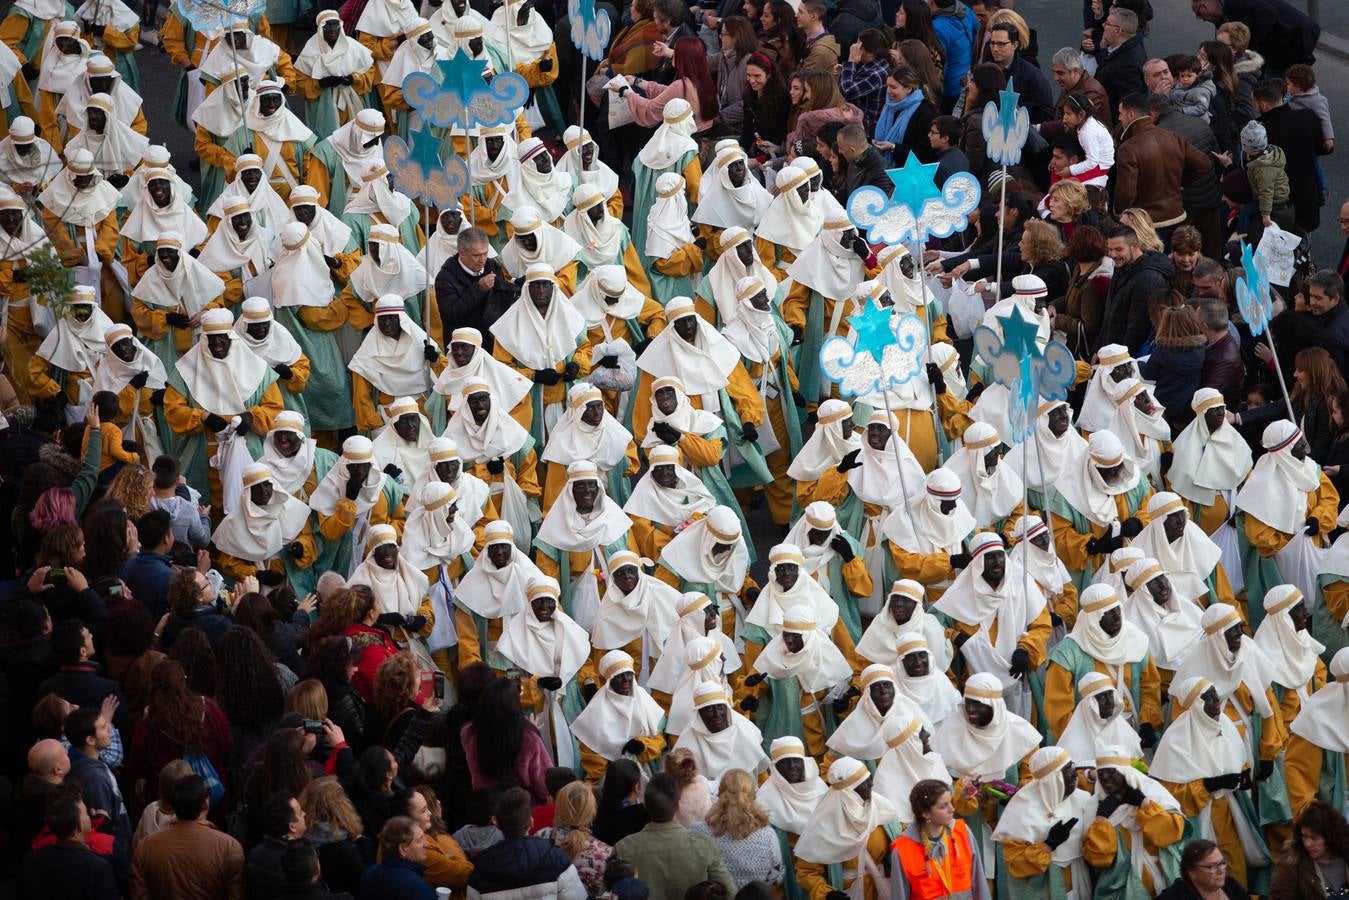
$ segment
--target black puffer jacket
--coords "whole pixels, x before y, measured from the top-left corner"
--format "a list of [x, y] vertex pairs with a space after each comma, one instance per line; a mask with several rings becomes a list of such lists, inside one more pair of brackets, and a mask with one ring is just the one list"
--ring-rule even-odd
[[882, 13], [880, 3], [875, 0], [842, 0], [828, 17], [826, 24], [829, 31], [836, 39], [843, 54], [847, 53], [862, 31], [869, 28], [883, 28]]
[[[1197, 149], [1205, 153], [1211, 153], [1219, 148], [1214, 129], [1197, 117], [1187, 115], [1174, 108], [1169, 108], [1154, 119], [1157, 126], [1181, 136]], [[1215, 164], [1207, 173], [1181, 185], [1181, 194], [1183, 206], [1187, 216], [1193, 217], [1216, 208], [1221, 201], [1221, 187], [1218, 168]]]
[[1097, 347], [1109, 344], [1125, 344], [1132, 355], [1137, 356], [1152, 330], [1147, 308], [1148, 299], [1155, 293], [1166, 290], [1174, 273], [1174, 265], [1168, 256], [1158, 252], [1146, 251], [1133, 264], [1116, 267], [1106, 301], [1102, 327], [1098, 337]]

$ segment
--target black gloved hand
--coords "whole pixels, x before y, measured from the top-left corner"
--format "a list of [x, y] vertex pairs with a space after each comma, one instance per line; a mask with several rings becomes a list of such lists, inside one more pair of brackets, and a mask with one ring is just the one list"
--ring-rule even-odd
[[1124, 793], [1122, 799], [1123, 803], [1137, 807], [1145, 800], [1145, 796], [1139, 788], [1133, 787], [1129, 787]]
[[424, 342], [424, 357], [427, 362], [432, 363], [436, 362], [439, 358], [440, 354], [438, 349], [430, 341]]
[[199, 258], [202, 248], [203, 247], [194, 247], [189, 250], [189, 256], [195, 259]]
[[325, 264], [331, 269], [335, 270], [341, 267], [341, 261], [336, 257], [325, 254], [323, 257]]
[[807, 402], [803, 394], [799, 390], [791, 392], [791, 396], [794, 404], [799, 411], [804, 410], [807, 404]]
[[273, 366], [273, 370], [281, 380], [288, 380], [292, 378], [294, 373], [292, 367], [284, 363], [278, 363]]
[[1030, 661], [1028, 652], [1023, 648], [1018, 647], [1012, 654], [1012, 658], [1011, 665], [1008, 671], [1011, 676], [1019, 680], [1024, 681], [1030, 671]]
[[955, 570], [961, 570], [967, 567], [972, 560], [971, 554], [965, 553], [958, 553], [954, 554], [950, 554], [948, 560], [950, 567]]
[[21, 68], [21, 72], [27, 81], [32, 82], [38, 78], [39, 74], [39, 69], [33, 63], [29, 62], [24, 64]]
[[796, 346], [802, 343], [804, 335], [803, 327], [792, 324], [791, 329], [793, 337], [792, 340], [792, 346]]
[[137, 389], [143, 388], [146, 384], [148, 380], [149, 372], [145, 370], [142, 370], [132, 377], [128, 383], [133, 387]]
[[1122, 799], [1113, 795], [1107, 795], [1097, 803], [1096, 816], [1108, 819], [1123, 803]]
[[536, 384], [548, 386], [557, 385], [562, 379], [562, 374], [554, 369], [540, 369], [534, 371], [533, 380]]
[[592, 682], [588, 682], [581, 686], [581, 691], [584, 702], [588, 704], [593, 697], [598, 693], [598, 686]]
[[236, 429], [236, 433], [240, 435], [246, 434], [250, 431], [253, 421], [253, 417], [251, 412], [245, 411], [239, 414], [240, 422]]
[[856, 686], [850, 686], [849, 690], [843, 695], [833, 701], [831, 705], [835, 713], [839, 715], [845, 714], [851, 704], [851, 700], [859, 696], [861, 692]]
[[504, 473], [505, 464], [504, 457], [497, 458], [488, 460], [486, 464], [487, 471], [491, 474], [498, 475]]
[[294, 560], [299, 561], [303, 558], [305, 551], [304, 545], [298, 541], [294, 541], [288, 546], [287, 551]]
[[825, 900], [849, 900], [850, 895], [846, 892], [835, 890], [830, 890], [826, 895]]
[[1122, 547], [1124, 539], [1122, 536], [1117, 536], [1103, 535], [1102, 537], [1089, 539], [1086, 543], [1086, 549], [1089, 554], [1109, 554]]
[[1130, 540], [1137, 536], [1142, 530], [1144, 526], [1140, 519], [1136, 517], [1130, 517], [1121, 523], [1121, 527], [1120, 532], [1123, 537]]
[[544, 72], [550, 72], [553, 68], [553, 61], [551, 57], [545, 56], [539, 60], [538, 65], [539, 71]]
[[1174, 458], [1173, 452], [1169, 451], [1160, 453], [1159, 462], [1161, 472], [1168, 473]]
[[1140, 743], [1143, 748], [1151, 748], [1155, 742], [1156, 738], [1155, 727], [1150, 723], [1144, 722], [1139, 725], [1138, 731]]
[[1314, 516], [1310, 516], [1306, 518], [1304, 533], [1310, 536], [1317, 536], [1320, 532], [1321, 528], [1319, 520]]
[[1219, 790], [1235, 790], [1241, 785], [1241, 773], [1229, 773], [1223, 775], [1207, 777], [1202, 779], [1204, 787], [1209, 793], [1213, 793]]
[[203, 425], [210, 431], [214, 433], [218, 433], [227, 427], [228, 423], [225, 419], [218, 415], [213, 413], [208, 413], [203, 420]]
[[341, 84], [349, 86], [354, 84], [354, 74], [345, 74], [347, 75], [337, 76], [341, 79]]
[[566, 363], [562, 377], [567, 381], [575, 381], [579, 376], [580, 368], [578, 363], [573, 361]]
[[741, 427], [742, 435], [745, 441], [752, 443], [757, 442], [759, 435], [756, 427], [751, 423], [743, 423]]
[[836, 471], [842, 474], [847, 472], [852, 469], [859, 468], [863, 465], [859, 460], [860, 452], [860, 448], [851, 450], [846, 454], [842, 458], [836, 466]]
[[394, 612], [387, 612], [379, 615], [376, 620], [375, 624], [383, 627], [404, 626], [404, 615]]
[[1055, 849], [1065, 841], [1067, 840], [1078, 821], [1079, 820], [1075, 817], [1065, 821], [1056, 822], [1049, 830], [1045, 843], [1051, 850]]
[[150, 401], [153, 406], [162, 407], [164, 402], [165, 388], [160, 388], [152, 392], [150, 399]]
[[701, 250], [706, 250], [708, 243], [707, 235], [700, 235], [692, 242]]
[[986, 386], [984, 383], [980, 382], [971, 386], [967, 392], [966, 400], [973, 404], [985, 390]]
[[191, 327], [190, 317], [185, 314], [177, 312], [170, 312], [165, 315], [166, 322], [171, 326], [175, 328], [185, 329]]
[[422, 615], [405, 615], [403, 625], [409, 631], [415, 633], [421, 632], [425, 627], [428, 621], [426, 616]]
[[556, 676], [544, 676], [537, 679], [538, 685], [545, 690], [556, 691], [562, 687], [562, 680]]
[[759, 672], [745, 678], [743, 683], [745, 687], [754, 687], [761, 683], [767, 678], [767, 673]]
[[745, 598], [751, 605], [757, 600], [761, 593], [761, 589], [757, 587], [753, 587], [745, 590]]
[[947, 387], [940, 368], [936, 363], [928, 363], [926, 366], [926, 376], [934, 392], [939, 395], [947, 392]]
[[641, 741], [634, 738], [629, 740], [623, 745], [622, 752], [624, 755], [636, 756], [640, 755], [644, 750], [644, 746]]
[[677, 444], [682, 436], [682, 432], [665, 422], [657, 422], [652, 424], [651, 429], [662, 442], [671, 445]]
[[120, 190], [129, 182], [129, 178], [126, 174], [120, 173], [114, 173], [106, 176], [106, 180], [115, 187]]
[[1065, 626], [1065, 621], [1057, 612], [1051, 612], [1051, 626], [1056, 628]]
[[1271, 777], [1274, 771], [1274, 762], [1271, 760], [1262, 760], [1259, 765], [1257, 780], [1264, 782]]
[[347, 500], [354, 501], [360, 493], [364, 485], [364, 479], [354, 475], [349, 475], [344, 488], [344, 494]]
[[759, 702], [757, 698], [753, 696], [748, 696], [740, 701], [740, 708], [747, 713], [754, 713], [759, 707]]
[[13, 270], [12, 277], [14, 281], [21, 283], [26, 283], [29, 279], [29, 274], [25, 268], [18, 268]]
[[91, 23], [88, 30], [92, 32], [96, 37], [101, 38], [103, 37], [106, 29], [106, 25]]
[[850, 562], [855, 558], [855, 554], [851, 544], [841, 532], [830, 539], [830, 547], [842, 558], [845, 563]]
[[397, 480], [402, 474], [402, 469], [392, 463], [385, 465], [382, 471], [392, 479]]
[[268, 587], [275, 587], [281, 585], [285, 580], [284, 574], [268, 569], [259, 569], [255, 575], [260, 585]]
[[871, 248], [864, 239], [859, 236], [854, 236], [852, 246], [853, 251], [864, 263], [871, 253]]
[[618, 357], [614, 354], [607, 354], [599, 359], [599, 365], [605, 368], [614, 369], [619, 368], [620, 363]]
[[954, 649], [959, 650], [972, 636], [972, 634], [957, 630], [951, 640]]

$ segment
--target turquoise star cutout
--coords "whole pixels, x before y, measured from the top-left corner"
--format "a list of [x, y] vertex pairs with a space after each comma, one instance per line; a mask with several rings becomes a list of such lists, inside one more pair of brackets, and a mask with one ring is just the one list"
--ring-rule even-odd
[[870, 353], [879, 364], [882, 360], [885, 348], [898, 343], [891, 328], [890, 312], [869, 299], [861, 313], [848, 317], [848, 321], [856, 334], [854, 349], [855, 353]]
[[596, 10], [594, 0], [579, 0], [577, 10], [577, 14], [580, 21], [586, 24], [593, 23], [596, 19]]
[[938, 163], [925, 164], [920, 162], [915, 154], [910, 151], [903, 167], [886, 171], [895, 188], [892, 197], [892, 203], [906, 205], [913, 211], [916, 217], [921, 216], [924, 204], [931, 199], [940, 199], [942, 195], [934, 182]]
[[1023, 360], [1033, 358], [1041, 355], [1037, 342], [1038, 325], [1034, 322], [1026, 320], [1019, 306], [1013, 306], [1010, 315], [996, 317], [1002, 326], [1004, 350]]
[[1013, 81], [1009, 79], [1007, 87], [999, 93], [999, 120], [1004, 129], [1006, 134], [1011, 134], [1015, 129], [1016, 112], [1019, 104], [1019, 93], [1013, 89]]
[[440, 73], [442, 90], [459, 98], [466, 111], [476, 95], [491, 91], [483, 77], [488, 61], [472, 59], [457, 49], [451, 58], [437, 62], [437, 67]]
[[408, 138], [410, 153], [410, 159], [419, 169], [424, 179], [441, 167], [442, 163], [438, 150], [438, 142], [427, 128], [411, 131]]

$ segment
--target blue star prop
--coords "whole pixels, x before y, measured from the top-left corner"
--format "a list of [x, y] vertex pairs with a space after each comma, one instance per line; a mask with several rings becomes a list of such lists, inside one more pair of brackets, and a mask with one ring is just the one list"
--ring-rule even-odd
[[915, 153], [909, 153], [903, 167], [887, 170], [887, 175], [894, 185], [891, 203], [908, 205], [914, 211], [921, 211], [928, 200], [940, 199], [942, 195], [934, 182], [938, 163], [925, 164], [920, 162]]
[[896, 343], [896, 339], [891, 327], [891, 317], [889, 311], [869, 300], [861, 313], [848, 317], [848, 321], [854, 330], [857, 337], [854, 347], [856, 353], [869, 353], [878, 362], [882, 362], [885, 348]]
[[1027, 320], [1019, 307], [1013, 306], [1011, 314], [996, 317], [1002, 325], [1003, 337], [1003, 345], [1007, 352], [1014, 353], [1018, 358], [1027, 359], [1040, 355], [1037, 340], [1038, 327], [1036, 323]]
[[439, 143], [427, 128], [423, 128], [409, 132], [410, 160], [420, 168], [424, 179], [429, 177], [429, 173], [439, 169], [442, 164], [439, 154]]
[[[441, 76], [441, 89], [458, 96], [466, 107], [472, 102], [472, 98], [477, 94], [491, 91], [484, 77], [487, 60], [475, 60], [469, 57], [461, 50], [457, 49], [451, 58], [436, 63]], [[461, 123], [467, 127], [468, 123]]]
[[999, 92], [999, 105], [998, 109], [1000, 122], [1009, 134], [1016, 128], [1016, 113], [1019, 102], [1019, 93], [1013, 88], [1013, 80], [1009, 79], [1006, 88]]

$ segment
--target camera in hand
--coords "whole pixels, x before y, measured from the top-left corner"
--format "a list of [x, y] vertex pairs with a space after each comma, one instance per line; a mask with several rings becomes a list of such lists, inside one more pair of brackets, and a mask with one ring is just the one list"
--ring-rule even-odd
[[305, 733], [313, 734], [317, 735], [323, 733], [324, 728], [324, 724], [321, 720], [305, 719], [302, 723], [302, 727]]

